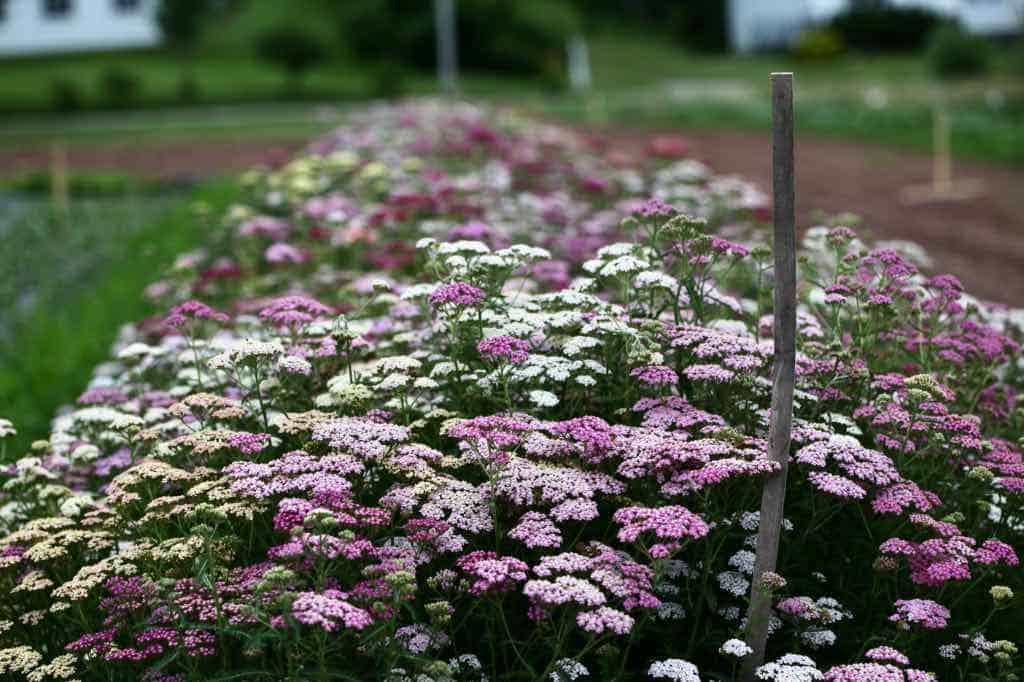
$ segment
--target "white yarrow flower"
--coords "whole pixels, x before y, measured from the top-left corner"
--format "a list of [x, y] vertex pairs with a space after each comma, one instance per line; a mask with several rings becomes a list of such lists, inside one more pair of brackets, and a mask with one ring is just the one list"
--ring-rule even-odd
[[534, 390], [529, 392], [529, 399], [531, 403], [538, 407], [555, 407], [559, 402], [558, 396], [548, 391], [540, 390]]

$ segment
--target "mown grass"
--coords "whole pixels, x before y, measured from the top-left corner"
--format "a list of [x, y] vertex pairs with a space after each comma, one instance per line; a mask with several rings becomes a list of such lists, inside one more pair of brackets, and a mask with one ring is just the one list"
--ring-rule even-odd
[[2, 234], [0, 256], [3, 289], [0, 336], [0, 415], [13, 421], [20, 434], [7, 449], [8, 458], [20, 456], [31, 441], [48, 435], [50, 419], [61, 405], [71, 402], [84, 389], [94, 367], [108, 357], [110, 347], [122, 325], [156, 312], [141, 293], [181, 253], [205, 241], [203, 223], [191, 217], [192, 203], [202, 200], [220, 211], [237, 196], [237, 186], [232, 180], [215, 180], [185, 198], [172, 199], [148, 197], [73, 201], [67, 217], [51, 209], [35, 209]]
[[[534, 80], [464, 73], [460, 85], [465, 96], [508, 103], [575, 121], [593, 122], [596, 112], [610, 124], [673, 128], [766, 129], [769, 123], [768, 73], [788, 70], [796, 73], [797, 122], [801, 132], [920, 150], [930, 149], [932, 112], [940, 101], [950, 112], [955, 156], [1024, 165], [1024, 59], [1012, 49], [997, 49], [992, 71], [988, 76], [949, 83], [935, 81], [921, 55], [850, 55], [830, 63], [801, 63], [784, 54], [744, 56], [698, 55], [656, 37], [618, 32], [592, 36], [589, 41], [594, 87], [586, 99], [554, 90]], [[8, 149], [24, 148], [59, 136], [70, 144], [120, 144], [127, 140], [166, 141], [180, 140], [299, 139], [311, 137], [335, 125], [344, 109], [393, 88], [407, 95], [433, 94], [436, 85], [429, 73], [409, 73], [386, 82], [368, 66], [351, 61], [339, 47], [329, 63], [310, 71], [302, 97], [284, 102], [283, 75], [252, 58], [244, 41], [274, 17], [263, 12], [228, 26], [218, 40], [208, 39], [192, 66], [202, 94], [197, 107], [162, 109], [175, 106], [181, 63], [174, 56], [158, 51], [64, 56], [4, 61], [5, 87], [0, 90], [0, 112], [6, 112], [8, 123], [0, 133], [0, 145]], [[115, 65], [140, 77], [139, 105], [154, 111], [98, 113], [84, 117], [16, 115], [49, 107], [49, 83], [60, 76], [87, 92], [85, 103], [90, 108], [104, 107], [97, 89], [103, 74]], [[312, 102], [331, 102], [331, 107], [319, 107]]]

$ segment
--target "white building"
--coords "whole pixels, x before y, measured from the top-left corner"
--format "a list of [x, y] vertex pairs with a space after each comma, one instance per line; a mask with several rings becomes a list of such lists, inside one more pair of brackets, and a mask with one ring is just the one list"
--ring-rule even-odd
[[[805, 28], [827, 22], [848, 6], [848, 0], [729, 0], [729, 38], [733, 49], [740, 52], [785, 47]], [[1024, 4], [1023, 0], [890, 0], [892, 5], [923, 7], [956, 19], [968, 30], [991, 35], [1012, 33], [1019, 30]]]
[[155, 46], [160, 42], [161, 36], [155, 17], [158, 0], [0, 0], [0, 56], [9, 56]]

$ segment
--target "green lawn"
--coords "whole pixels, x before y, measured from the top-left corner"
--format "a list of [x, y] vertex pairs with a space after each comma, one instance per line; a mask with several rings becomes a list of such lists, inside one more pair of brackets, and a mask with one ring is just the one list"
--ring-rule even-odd
[[239, 194], [234, 181], [214, 181], [186, 197], [143, 195], [72, 200], [67, 215], [53, 209], [43, 199], [25, 199], [18, 205], [6, 197], [0, 219], [0, 281], [0, 416], [12, 420], [20, 432], [13, 447], [8, 447], [9, 456], [18, 456], [31, 440], [47, 435], [49, 420], [60, 405], [74, 399], [86, 385], [93, 367], [108, 357], [110, 346], [121, 325], [156, 312], [142, 297], [142, 292], [177, 255], [206, 241], [202, 222], [190, 216], [194, 201], [206, 201], [219, 212]]

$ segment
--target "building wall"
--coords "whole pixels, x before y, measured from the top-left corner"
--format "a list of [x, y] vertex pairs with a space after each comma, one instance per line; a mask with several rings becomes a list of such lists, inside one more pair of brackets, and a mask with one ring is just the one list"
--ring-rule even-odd
[[0, 20], [0, 55], [8, 56], [152, 46], [160, 43], [160, 33], [155, 20], [156, 0], [137, 0], [136, 8], [119, 10], [116, 0], [68, 0], [71, 9], [64, 15], [52, 17], [45, 13], [45, 0], [0, 0], [4, 7], [3, 16]]

